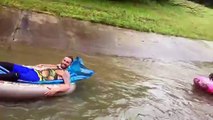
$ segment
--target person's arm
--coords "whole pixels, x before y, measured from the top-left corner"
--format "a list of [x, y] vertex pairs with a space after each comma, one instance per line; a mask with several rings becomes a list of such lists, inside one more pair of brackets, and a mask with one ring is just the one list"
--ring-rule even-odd
[[35, 66], [39, 67], [57, 67], [57, 65], [51, 64], [39, 64]]
[[68, 71], [63, 72], [62, 74], [60, 73], [56, 73], [61, 76], [62, 76], [63, 81], [64, 79], [64, 84], [60, 85], [58, 86], [60, 87], [54, 88], [47, 88], [50, 90], [46, 92], [45, 95], [48, 96], [52, 96], [57, 93], [60, 92], [65, 92], [69, 90], [70, 88], [70, 75]]

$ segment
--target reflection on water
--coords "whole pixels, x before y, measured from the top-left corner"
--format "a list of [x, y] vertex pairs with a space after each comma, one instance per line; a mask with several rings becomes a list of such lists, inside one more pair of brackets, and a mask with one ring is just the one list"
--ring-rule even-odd
[[209, 119], [213, 119], [213, 113], [211, 112], [213, 109], [213, 97], [192, 87], [192, 79], [197, 75], [208, 75], [213, 69], [213, 65], [211, 62], [207, 63], [201, 62], [171, 61], [166, 60], [142, 59], [96, 55], [88, 55], [74, 51], [66, 51], [51, 49], [37, 48], [18, 45], [10, 47], [1, 44], [0, 56], [0, 60], [32, 65], [42, 63], [56, 63], [61, 60], [62, 57], [68, 54], [79, 55], [84, 59], [86, 65], [97, 73], [89, 80], [82, 81], [77, 84], [77, 88], [75, 92], [67, 96], [57, 98], [27, 102], [16, 103], [0, 102], [0, 119], [15, 120], [33, 119], [38, 120], [42, 119], [45, 120], [83, 120], [87, 119], [104, 120], [153, 120], [163, 120], [167, 119], [178, 120], [194, 119], [192, 120]]

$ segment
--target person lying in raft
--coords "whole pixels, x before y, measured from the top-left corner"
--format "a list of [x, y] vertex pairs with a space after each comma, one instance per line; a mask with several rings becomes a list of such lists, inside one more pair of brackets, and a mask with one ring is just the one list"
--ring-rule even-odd
[[66, 70], [73, 61], [73, 57], [71, 56], [67, 56], [65, 57], [64, 57], [60, 64], [55, 65], [49, 64], [40, 64], [36, 66], [31, 68], [29, 67], [13, 63], [5, 62], [0, 62], [0, 66], [1, 66], [10, 71], [9, 73], [5, 74], [0, 74], [0, 80], [2, 80], [14, 82], [18, 82], [18, 79], [24, 80], [26, 81], [35, 82], [48, 80], [63, 79], [64, 83], [57, 88], [47, 88], [50, 90], [46, 92], [45, 95], [50, 96], [51, 96], [59, 92], [65, 92], [70, 89], [70, 75], [68, 71]]

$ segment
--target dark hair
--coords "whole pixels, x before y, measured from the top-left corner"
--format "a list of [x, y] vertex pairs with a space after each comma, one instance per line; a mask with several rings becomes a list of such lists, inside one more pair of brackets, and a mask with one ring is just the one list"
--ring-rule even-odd
[[73, 60], [73, 56], [65, 56], [71, 59], [73, 63], [74, 58]]

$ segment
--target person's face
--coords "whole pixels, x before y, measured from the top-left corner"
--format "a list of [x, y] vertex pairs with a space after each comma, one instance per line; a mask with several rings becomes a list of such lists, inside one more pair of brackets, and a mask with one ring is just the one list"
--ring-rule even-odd
[[72, 62], [72, 61], [69, 57], [65, 57], [61, 62], [61, 68], [64, 69], [68, 68], [69, 66]]

